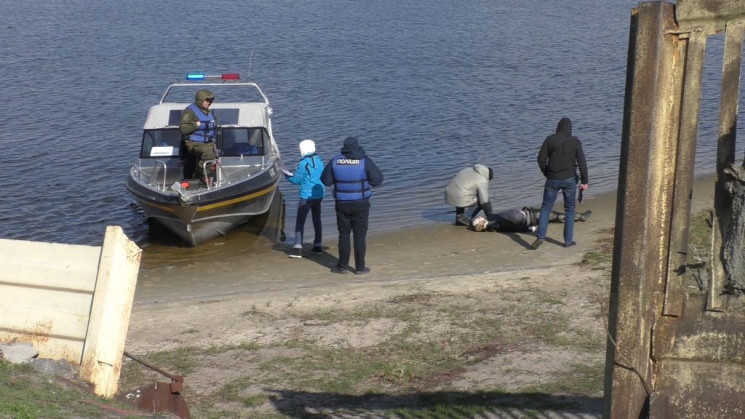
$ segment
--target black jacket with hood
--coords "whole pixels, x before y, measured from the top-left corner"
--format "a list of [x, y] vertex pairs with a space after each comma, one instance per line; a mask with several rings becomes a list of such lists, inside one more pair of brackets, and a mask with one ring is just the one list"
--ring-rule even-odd
[[[370, 157], [366, 156], [364, 149], [360, 146], [356, 137], [346, 137], [341, 152], [346, 158], [353, 159], [360, 159], [365, 158], [365, 171], [367, 180], [371, 187], [375, 187], [382, 184], [384, 177], [381, 171]], [[334, 156], [325, 167], [320, 179], [326, 186], [330, 186], [334, 185], [334, 173], [332, 167]]]
[[589, 182], [586, 161], [581, 142], [578, 138], [572, 135], [572, 124], [570, 119], [565, 117], [560, 120], [557, 126], [556, 133], [548, 136], [543, 143], [539, 151], [537, 159], [540, 169], [546, 178], [553, 179], [565, 179], [576, 176], [577, 168], [579, 171], [581, 184], [588, 184]]

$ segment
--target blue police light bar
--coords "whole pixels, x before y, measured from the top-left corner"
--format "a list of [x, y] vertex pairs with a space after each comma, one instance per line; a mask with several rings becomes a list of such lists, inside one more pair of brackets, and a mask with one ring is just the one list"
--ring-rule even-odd
[[240, 80], [240, 73], [226, 73], [215, 75], [210, 75], [203, 73], [189, 73], [186, 75], [186, 79], [191, 81], [196, 80], [220, 80], [224, 81], [231, 80]]

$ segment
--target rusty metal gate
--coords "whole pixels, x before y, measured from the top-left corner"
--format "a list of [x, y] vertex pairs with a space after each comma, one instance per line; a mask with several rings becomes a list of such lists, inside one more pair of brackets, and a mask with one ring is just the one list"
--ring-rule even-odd
[[[644, 2], [632, 11], [623, 128], [609, 318], [609, 336], [606, 361], [604, 418], [658, 417], [745, 418], [745, 310], [740, 296], [727, 292], [728, 282], [745, 280], [737, 277], [745, 273], [728, 267], [728, 257], [723, 254], [723, 239], [734, 230], [733, 213], [743, 209], [733, 204], [731, 170], [734, 166], [742, 44], [745, 27], [745, 0], [678, 0], [676, 5], [666, 2]], [[717, 156], [712, 242], [705, 285], [693, 291], [685, 285], [694, 161], [698, 133], [702, 78], [707, 40], [714, 34], [724, 35]], [[738, 243], [742, 246], [742, 232], [734, 229]], [[743, 247], [738, 247], [736, 256], [742, 258]]]

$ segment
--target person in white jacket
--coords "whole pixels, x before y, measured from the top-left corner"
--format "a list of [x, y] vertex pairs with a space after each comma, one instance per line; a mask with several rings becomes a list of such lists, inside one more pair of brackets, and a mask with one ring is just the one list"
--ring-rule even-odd
[[[474, 166], [463, 169], [457, 173], [445, 189], [444, 194], [446, 203], [455, 207], [455, 225], [471, 226], [471, 219], [483, 210], [487, 218], [492, 216], [492, 207], [490, 202], [488, 186], [493, 177], [493, 172], [491, 168], [480, 164], [475, 164]], [[470, 207], [476, 207], [470, 215], [465, 214], [466, 209]]]

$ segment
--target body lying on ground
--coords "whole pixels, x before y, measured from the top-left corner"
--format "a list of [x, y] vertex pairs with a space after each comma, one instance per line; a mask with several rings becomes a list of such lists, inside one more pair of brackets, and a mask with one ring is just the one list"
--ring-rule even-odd
[[[517, 232], [534, 232], [538, 224], [540, 215], [540, 209], [527, 207], [510, 209], [494, 213], [490, 217], [479, 216], [473, 219], [472, 224], [472, 228], [476, 231]], [[555, 211], [551, 211], [549, 215], [549, 222], [564, 222], [566, 218], [565, 214]], [[593, 212], [589, 210], [582, 213], [575, 213], [575, 222], [580, 221], [587, 221]]]

